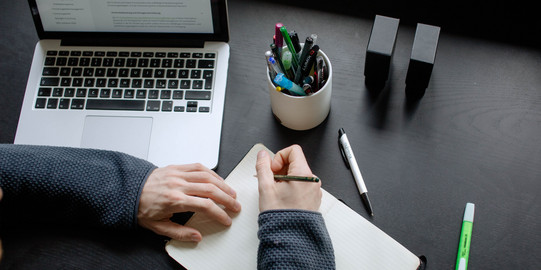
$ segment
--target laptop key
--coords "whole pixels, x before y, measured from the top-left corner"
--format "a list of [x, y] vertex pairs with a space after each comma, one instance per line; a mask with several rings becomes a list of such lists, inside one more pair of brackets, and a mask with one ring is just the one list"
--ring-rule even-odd
[[42, 96], [47, 97], [51, 95], [52, 88], [51, 90], [51, 88], [47, 88], [41, 87], [38, 90], [38, 96]]
[[53, 97], [62, 97], [63, 93], [63, 88], [54, 88], [52, 94]]
[[86, 110], [120, 110], [139, 111], [143, 111], [145, 108], [145, 101], [141, 100], [123, 100], [101, 99], [88, 99], [86, 105]]
[[139, 99], [146, 99], [147, 94], [147, 90], [137, 90], [136, 94], [136, 98]]
[[100, 98], [109, 98], [111, 94], [111, 90], [109, 89], [101, 89], [100, 94]]
[[188, 100], [210, 100], [211, 98], [211, 91], [193, 91], [187, 90], [189, 91], [185, 91], [185, 99]]
[[156, 88], [166, 88], [166, 80], [156, 80]]
[[75, 88], [66, 88], [64, 92], [64, 97], [74, 97], [75, 93]]
[[161, 90], [160, 95], [160, 99], [170, 99], [171, 97], [171, 90]]
[[159, 90], [149, 90], [148, 93], [148, 99], [158, 99], [159, 94]]
[[89, 97], [98, 97], [99, 91], [99, 89], [93, 88], [91, 89], [89, 89], [88, 96]]
[[60, 78], [56, 77], [46, 77], [41, 79], [40, 86], [58, 86], [60, 82]]
[[198, 68], [214, 68], [214, 60], [199, 60], [198, 64]]
[[45, 67], [43, 70], [42, 75], [45, 76], [57, 76], [59, 72], [59, 68], [55, 67]]
[[79, 97], [86, 97], [87, 89], [85, 88], [78, 88], [76, 92], [76, 96]]
[[86, 100], [82, 99], [72, 99], [71, 105], [71, 109], [73, 109], [82, 110], [84, 107], [84, 101]]
[[79, 62], [79, 58], [71, 57], [68, 60], [68, 66], [77, 66]]
[[201, 80], [194, 80], [192, 86], [193, 89], [202, 89], [203, 87], [203, 81]]
[[124, 92], [124, 98], [134, 98], [134, 96], [135, 90], [133, 89], [126, 89]]
[[147, 102], [146, 110], [149, 111], [159, 111], [160, 109], [160, 107], [161, 101], [153, 100]]
[[180, 89], [189, 89], [191, 86], [191, 81], [189, 80], [181, 80], [180, 85]]
[[83, 71], [82, 72], [82, 68], [73, 68], [71, 74], [71, 76], [81, 76]]
[[181, 90], [177, 90], [173, 91], [173, 99], [183, 99], [183, 91]]
[[136, 67], [137, 65], [137, 59], [135, 58], [129, 58], [126, 63], [126, 66], [129, 67]]
[[91, 62], [91, 66], [97, 67], [101, 66], [102, 60], [102, 58], [92, 58]]
[[56, 109], [58, 105], [58, 98], [49, 98], [47, 104], [47, 109]]
[[79, 64], [81, 66], [85, 66], [85, 67], [90, 65], [90, 58], [84, 57], [85, 58], [81, 58]]
[[71, 72], [71, 68], [61, 68], [60, 71], [60, 76], [70, 76]]
[[45, 98], [37, 98], [36, 101], [35, 108], [37, 109], [41, 109], [45, 108], [47, 101], [47, 99]]
[[63, 86], [71, 86], [71, 80], [73, 79], [69, 78], [64, 77], [64, 79], [63, 77], [60, 81], [60, 85]]
[[68, 109], [70, 104], [70, 99], [65, 98], [61, 98], [59, 103], [58, 105], [58, 109]]
[[78, 87], [83, 85], [83, 78], [73, 78], [72, 85], [70, 86], [73, 86]]
[[193, 59], [188, 59], [186, 62], [186, 68], [195, 68], [196, 66], [197, 60]]
[[116, 58], [114, 62], [114, 66], [117, 67], [124, 67], [125, 63], [126, 63], [126, 59], [124, 58]]
[[131, 83], [130, 79], [121, 79], [120, 82], [119, 86], [123, 88], [126, 88], [130, 86], [130, 81]]
[[67, 62], [67, 58], [65, 57], [60, 57], [56, 59], [56, 65], [59, 66], [66, 66]]
[[86, 77], [92, 77], [94, 74], [94, 68], [85, 68], [83, 72], [83, 76]]
[[211, 89], [212, 87], [213, 70], [207, 70], [203, 71], [203, 79], [205, 80], [205, 84], [204, 88], [207, 89]]
[[172, 111], [173, 107], [173, 102], [171, 101], [163, 101], [162, 104], [162, 111], [168, 111], [168, 112]]
[[178, 77], [181, 78], [188, 78], [189, 76], [189, 70], [179, 70], [179, 74]]
[[144, 82], [144, 88], [154, 88], [154, 80], [152, 79], [145, 79]]
[[54, 57], [46, 57], [44, 65], [47, 66], [53, 66], [55, 64], [56, 58]]
[[123, 90], [121, 89], [113, 89], [112, 94], [112, 98], [121, 98], [122, 96]]

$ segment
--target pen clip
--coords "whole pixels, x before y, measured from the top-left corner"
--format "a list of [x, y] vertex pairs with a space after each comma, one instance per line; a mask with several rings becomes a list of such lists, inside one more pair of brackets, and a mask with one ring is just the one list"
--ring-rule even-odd
[[338, 142], [338, 143], [340, 151], [341, 154], [345, 164], [348, 169], [350, 169], [350, 166], [346, 156], [345, 151], [343, 148], [342, 144], [340, 142], [340, 136]]

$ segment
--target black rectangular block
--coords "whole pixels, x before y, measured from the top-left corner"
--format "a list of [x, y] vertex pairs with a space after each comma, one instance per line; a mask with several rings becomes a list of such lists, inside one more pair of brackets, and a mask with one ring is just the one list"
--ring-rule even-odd
[[365, 83], [368, 85], [374, 84], [383, 86], [388, 78], [389, 74], [391, 60], [394, 50], [399, 24], [399, 19], [378, 15], [376, 15], [368, 43], [366, 54], [364, 74], [365, 76]]
[[415, 36], [406, 78], [406, 93], [409, 95], [423, 95], [425, 90], [428, 86], [435, 60], [440, 31], [440, 27], [418, 23]]

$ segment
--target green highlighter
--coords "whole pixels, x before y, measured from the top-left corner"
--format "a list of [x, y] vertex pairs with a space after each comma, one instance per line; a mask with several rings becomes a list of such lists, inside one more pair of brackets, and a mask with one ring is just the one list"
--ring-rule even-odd
[[466, 270], [467, 268], [469, 254], [471, 241], [471, 237], [473, 225], [475, 204], [471, 203], [467, 203], [464, 214], [458, 250], [456, 266], [456, 270]]

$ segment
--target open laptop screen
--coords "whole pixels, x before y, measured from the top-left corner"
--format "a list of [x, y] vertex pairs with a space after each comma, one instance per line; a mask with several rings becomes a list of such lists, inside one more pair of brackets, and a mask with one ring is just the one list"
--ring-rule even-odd
[[108, 43], [105, 41], [128, 39], [130, 44], [136, 39], [142, 40], [150, 38], [155, 40], [153, 46], [159, 39], [166, 40], [185, 40], [228, 41], [227, 12], [225, 0], [29, 0], [30, 5], [38, 33], [41, 39], [71, 39], [85, 42], [97, 39], [102, 39], [102, 43]]

